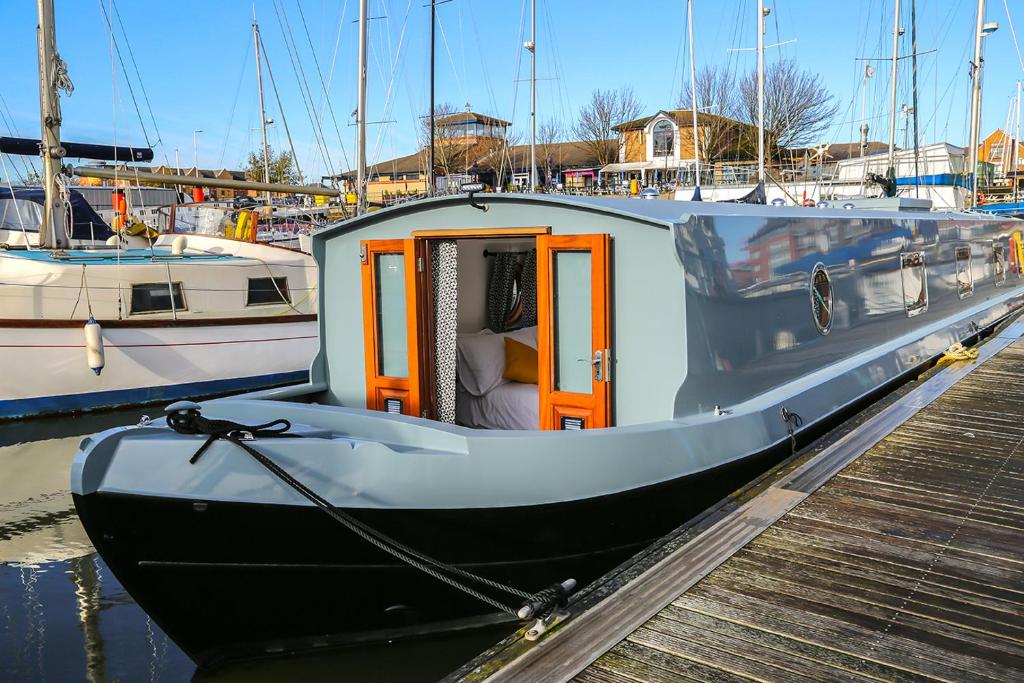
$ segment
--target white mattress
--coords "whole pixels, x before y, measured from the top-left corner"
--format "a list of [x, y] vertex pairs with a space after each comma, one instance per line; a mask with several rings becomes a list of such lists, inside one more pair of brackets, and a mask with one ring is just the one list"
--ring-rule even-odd
[[489, 429], [530, 430], [539, 430], [539, 402], [538, 385], [513, 382], [506, 382], [496, 387], [482, 396], [475, 396], [465, 391], [461, 384], [458, 388], [456, 404], [456, 416], [458, 423], [471, 427]]

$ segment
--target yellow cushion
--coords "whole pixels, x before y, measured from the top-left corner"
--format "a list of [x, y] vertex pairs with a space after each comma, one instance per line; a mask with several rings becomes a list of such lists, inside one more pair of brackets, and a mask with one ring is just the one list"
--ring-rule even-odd
[[536, 349], [506, 336], [504, 340], [505, 348], [505, 369], [503, 377], [508, 380], [522, 383], [533, 384], [538, 384], [538, 353]]

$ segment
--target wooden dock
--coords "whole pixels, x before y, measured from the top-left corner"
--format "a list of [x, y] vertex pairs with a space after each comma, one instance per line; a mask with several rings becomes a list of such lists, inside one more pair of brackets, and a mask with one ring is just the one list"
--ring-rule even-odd
[[826, 445], [807, 454], [746, 497], [709, 516], [682, 542], [609, 591], [593, 590], [570, 608], [574, 616], [535, 644], [513, 636], [453, 674], [450, 681], [579, 681], [591, 683], [769, 680], [1024, 681], [1024, 340], [1024, 323], [1016, 321], [979, 346], [979, 359], [947, 366]]

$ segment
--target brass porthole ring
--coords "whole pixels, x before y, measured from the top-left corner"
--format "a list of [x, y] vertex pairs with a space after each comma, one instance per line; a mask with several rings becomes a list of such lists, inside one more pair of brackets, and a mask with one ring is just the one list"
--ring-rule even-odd
[[812, 316], [817, 330], [821, 335], [827, 335], [831, 328], [833, 317], [833, 290], [830, 276], [824, 264], [819, 262], [812, 270], [810, 278], [810, 299]]

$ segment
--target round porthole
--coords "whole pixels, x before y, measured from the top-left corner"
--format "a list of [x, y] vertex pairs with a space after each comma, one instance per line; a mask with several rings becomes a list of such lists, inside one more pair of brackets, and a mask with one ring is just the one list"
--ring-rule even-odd
[[819, 333], [823, 335], [828, 334], [832, 323], [833, 313], [833, 293], [831, 279], [824, 265], [819, 262], [812, 271], [810, 281], [811, 310], [815, 325]]

